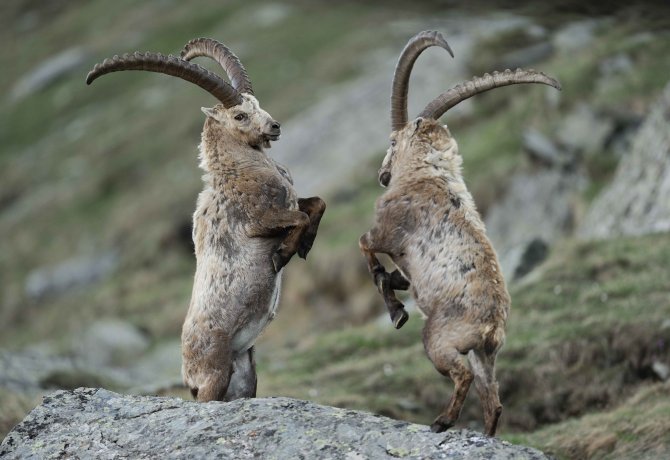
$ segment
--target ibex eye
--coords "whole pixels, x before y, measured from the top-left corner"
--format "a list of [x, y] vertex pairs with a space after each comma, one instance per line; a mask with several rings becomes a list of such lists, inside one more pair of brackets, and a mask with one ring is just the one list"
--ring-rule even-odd
[[396, 140], [391, 140], [391, 146], [394, 147], [396, 146]]
[[234, 117], [235, 119], [236, 120], [241, 121], [245, 119], [247, 114], [241, 113]]

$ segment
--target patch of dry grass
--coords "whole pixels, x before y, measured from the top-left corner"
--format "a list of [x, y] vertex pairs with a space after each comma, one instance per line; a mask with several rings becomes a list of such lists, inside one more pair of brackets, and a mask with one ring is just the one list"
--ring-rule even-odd
[[548, 453], [563, 458], [575, 460], [597, 458], [603, 459], [642, 458], [653, 459], [668, 458], [670, 454], [670, 383], [660, 383], [642, 387], [632, 396], [624, 401], [615, 409], [595, 414], [591, 414], [542, 429], [529, 435], [517, 435], [504, 437], [512, 442], [536, 446]]

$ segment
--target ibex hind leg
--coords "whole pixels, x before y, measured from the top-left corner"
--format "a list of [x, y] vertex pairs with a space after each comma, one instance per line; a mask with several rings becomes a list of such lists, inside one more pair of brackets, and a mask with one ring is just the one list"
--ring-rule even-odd
[[475, 377], [475, 384], [481, 403], [484, 413], [485, 431], [488, 436], [495, 436], [499, 418], [503, 408], [499, 399], [498, 387], [498, 383], [495, 376], [495, 366], [496, 352], [487, 353], [481, 349], [471, 350], [468, 354], [468, 358]]
[[448, 403], [431, 425], [432, 432], [442, 432], [453, 426], [459, 418], [462, 408], [464, 402], [474, 377], [472, 372], [464, 362], [464, 357], [452, 346], [449, 350], [444, 350], [436, 354], [431, 360], [436, 368], [442, 375], [447, 376], [454, 382], [454, 391]]
[[231, 375], [230, 369], [226, 370], [217, 369], [215, 370], [210, 370], [208, 375], [204, 382], [197, 388], [191, 390], [191, 392], [197, 394], [197, 402], [223, 401], [228, 388]]
[[453, 426], [459, 418], [464, 402], [474, 378], [474, 375], [464, 354], [472, 347], [472, 334], [461, 335], [460, 324], [449, 324], [441, 318], [437, 320], [433, 317], [429, 317], [424, 328], [424, 345], [429, 358], [438, 372], [452, 380], [454, 384], [453, 394], [443, 410], [434, 421], [430, 429], [435, 432], [442, 432]]
[[257, 385], [257, 376], [255, 366], [254, 349], [253, 347], [245, 352], [235, 357], [233, 364], [233, 369], [229, 385], [223, 401], [230, 401], [242, 398], [252, 398], [256, 397]]
[[208, 348], [204, 355], [198, 361], [199, 374], [203, 376], [195, 387], [191, 386], [191, 392], [197, 397], [197, 401], [201, 402], [214, 401], [222, 401], [227, 391], [232, 373], [233, 360], [229, 341], [226, 336], [222, 333], [211, 332], [208, 342]]

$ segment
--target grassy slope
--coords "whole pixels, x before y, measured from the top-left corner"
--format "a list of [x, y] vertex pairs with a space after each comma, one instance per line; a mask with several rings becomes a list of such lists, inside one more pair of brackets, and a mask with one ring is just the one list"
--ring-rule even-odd
[[[513, 308], [509, 323], [507, 344], [499, 356], [498, 373], [505, 411], [502, 420], [502, 437], [533, 444], [568, 457], [578, 456], [590, 449], [596, 449], [583, 433], [619, 436], [615, 452], [620, 454], [644, 447], [670, 449], [666, 434], [655, 436], [668, 422], [667, 386], [649, 386], [655, 381], [651, 366], [655, 359], [666, 363], [670, 358], [670, 286], [670, 233], [635, 239], [622, 239], [605, 242], [570, 243], [556, 249], [548, 262], [531, 278], [512, 290]], [[260, 394], [281, 394], [339, 406], [365, 409], [391, 416], [428, 424], [446, 401], [450, 386], [434, 369], [424, 354], [420, 337], [421, 319], [414, 313], [402, 330], [396, 331], [388, 325], [369, 325], [306, 338], [294, 348], [260, 353]], [[473, 390], [462, 415], [462, 425], [479, 428], [481, 412]], [[657, 402], [662, 404], [624, 423], [618, 416], [636, 411], [638, 406], [651, 407]], [[559, 423], [528, 435], [516, 435], [521, 431], [531, 431], [550, 423]], [[627, 397], [636, 392], [636, 397], [620, 405]], [[608, 409], [600, 415], [581, 415]], [[660, 427], [648, 432], [643, 427]]]
[[670, 383], [659, 383], [641, 388], [636, 394], [625, 400], [614, 409], [596, 413], [547, 427], [530, 434], [505, 436], [509, 441], [538, 447], [549, 453], [564, 458], [576, 459], [589, 458], [643, 458], [654, 459], [667, 458], [670, 453]]
[[[193, 264], [192, 252], [182, 229], [187, 228], [195, 197], [201, 185], [194, 155], [202, 120], [197, 107], [212, 102], [202, 91], [173, 79], [140, 73], [118, 74], [101, 79], [89, 88], [81, 83], [88, 66], [16, 104], [6, 100], [0, 107], [0, 168], [4, 184], [0, 191], [0, 231], [12, 238], [0, 240], [0, 281], [3, 287], [0, 314], [0, 345], [22, 346], [37, 338], [54, 339], [64, 330], [74, 331], [100, 315], [122, 316], [146, 328], [156, 339], [176, 334], [189, 296]], [[128, 1], [111, 7], [85, 1], [75, 7], [59, 9], [41, 24], [40, 35], [7, 27], [0, 29], [7, 41], [21, 40], [22, 46], [9, 47], [0, 57], [0, 65], [10, 70], [0, 79], [0, 89], [7, 92], [17, 77], [25, 73], [41, 59], [70, 46], [86, 43], [92, 53], [90, 63], [124, 49], [152, 49], [175, 52], [193, 35], [213, 35], [229, 41], [241, 54], [264, 105], [281, 120], [312, 102], [321, 89], [357, 73], [357, 50], [372, 50], [385, 35], [375, 36], [366, 25], [384, 23], [398, 15], [397, 10], [347, 3], [322, 14], [319, 21], [308, 20], [318, 7], [295, 3], [286, 19], [248, 34], [252, 18], [244, 2], [206, 2], [196, 9], [177, 4], [157, 16], [158, 4]], [[519, 149], [524, 126], [533, 125], [548, 132], [577, 101], [587, 97], [597, 110], [645, 108], [670, 72], [670, 40], [630, 41], [646, 24], [623, 22], [602, 31], [593, 45], [582, 50], [557, 54], [541, 67], [559, 77], [565, 89], [557, 108], [545, 100], [543, 91], [531, 91], [521, 99], [511, 90], [480, 96], [472, 118], [451, 126], [464, 154], [466, 179], [483, 211], [503, 191], [506, 178], [520, 163]], [[76, 255], [102, 252], [112, 248], [121, 254], [121, 268], [103, 283], [37, 303], [27, 300], [23, 291], [25, 276], [36, 267], [53, 265]], [[347, 249], [370, 224], [372, 203], [379, 192], [374, 180], [375, 163], [364, 167], [356, 184], [340, 199], [333, 197], [317, 244], [328, 253]], [[630, 55], [638, 70], [618, 76], [604, 89], [593, 88], [597, 79], [596, 61], [623, 51]], [[600, 168], [598, 185], [606, 181], [613, 167], [603, 154], [592, 161]]]

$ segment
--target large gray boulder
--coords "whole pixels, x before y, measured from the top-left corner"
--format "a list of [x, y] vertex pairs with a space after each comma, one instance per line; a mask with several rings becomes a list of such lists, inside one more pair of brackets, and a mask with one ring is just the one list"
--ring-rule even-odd
[[0, 446], [0, 458], [94, 458], [103, 459], [126, 458], [140, 459], [151, 458], [260, 458], [273, 459], [306, 458], [359, 459], [376, 458], [469, 459], [547, 459], [545, 455], [534, 449], [514, 445], [467, 430], [457, 430], [439, 434], [431, 433], [427, 427], [361, 412], [317, 405], [309, 402], [284, 398], [249, 399], [223, 403], [196, 403], [179, 399], [139, 396], [125, 396], [101, 389], [80, 388], [74, 391], [59, 391], [45, 397], [43, 403], [31, 412], [5, 439]]
[[577, 209], [578, 198], [586, 183], [586, 178], [579, 172], [553, 168], [518, 173], [511, 179], [511, 183], [504, 197], [490, 208], [485, 221], [487, 232], [498, 254], [504, 275], [509, 280], [517, 278], [529, 272], [532, 266], [527, 265], [529, 261], [541, 262], [541, 258], [533, 257], [539, 253], [535, 249], [543, 246], [545, 255], [553, 242], [571, 233]]
[[118, 265], [118, 256], [113, 250], [104, 253], [88, 257], [78, 257], [66, 260], [53, 267], [40, 267], [30, 272], [26, 278], [25, 287], [26, 295], [32, 299], [38, 300], [48, 296], [62, 293], [74, 288], [84, 287], [103, 279], [114, 271]]
[[580, 236], [586, 238], [606, 238], [624, 235], [640, 235], [649, 233], [670, 231], [670, 84], [668, 84], [658, 101], [654, 106], [634, 139], [630, 153], [624, 156], [620, 162], [614, 178], [611, 183], [597, 198], [590, 207], [578, 231]]

